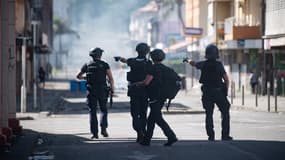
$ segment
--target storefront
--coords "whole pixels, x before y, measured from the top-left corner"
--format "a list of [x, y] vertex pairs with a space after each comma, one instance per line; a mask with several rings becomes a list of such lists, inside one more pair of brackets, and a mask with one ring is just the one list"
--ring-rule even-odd
[[240, 90], [243, 85], [249, 92], [250, 90], [250, 79], [253, 74], [257, 74], [259, 78], [260, 76], [260, 70], [262, 54], [261, 45], [262, 47], [261, 39], [247, 39], [243, 40], [237, 40], [225, 41], [221, 47], [220, 52], [220, 60], [224, 63], [226, 71], [228, 72], [231, 80], [235, 85], [236, 90]]

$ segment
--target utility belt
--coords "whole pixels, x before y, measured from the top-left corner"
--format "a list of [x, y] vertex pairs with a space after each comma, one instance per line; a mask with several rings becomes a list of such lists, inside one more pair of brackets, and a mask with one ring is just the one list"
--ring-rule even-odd
[[203, 93], [212, 92], [219, 92], [221, 91], [226, 97], [228, 94], [228, 89], [225, 83], [223, 83], [220, 87], [216, 87], [204, 85], [202, 85], [201, 89]]
[[104, 96], [108, 95], [109, 91], [110, 91], [110, 87], [107, 87], [109, 86], [103, 84], [101, 85], [96, 85], [86, 84], [86, 87], [88, 91], [89, 92], [98, 95], [96, 94]]
[[128, 86], [128, 96], [147, 96], [146, 92], [146, 88], [143, 86], [139, 86], [135, 84], [137, 83], [129, 83]]
[[142, 73], [137, 73], [130, 71], [131, 72], [127, 72], [127, 81], [131, 82], [135, 82], [143, 80], [145, 77], [146, 76]]

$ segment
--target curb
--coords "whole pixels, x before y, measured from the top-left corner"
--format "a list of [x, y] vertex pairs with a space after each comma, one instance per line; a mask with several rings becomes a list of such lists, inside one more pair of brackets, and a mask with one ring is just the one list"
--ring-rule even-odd
[[162, 110], [162, 114], [163, 113], [167, 115], [170, 115], [175, 114], [173, 115], [178, 114], [203, 114], [206, 112], [202, 110], [195, 110], [189, 109], [187, 110], [173, 110], [165, 111], [167, 110]]
[[259, 112], [275, 113], [283, 114], [284, 112], [285, 111], [280, 111], [274, 112], [276, 111], [272, 110], [269, 112], [265, 109], [264, 109], [257, 107], [248, 107], [240, 105], [237, 105], [231, 104], [232, 109], [237, 110], [245, 110]]

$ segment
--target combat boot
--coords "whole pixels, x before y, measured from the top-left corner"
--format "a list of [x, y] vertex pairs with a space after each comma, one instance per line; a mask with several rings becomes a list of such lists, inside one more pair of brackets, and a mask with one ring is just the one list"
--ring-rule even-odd
[[222, 136], [222, 140], [225, 141], [232, 141], [234, 139], [230, 136]]
[[103, 137], [109, 137], [108, 133], [107, 132], [106, 128], [101, 128], [101, 135], [103, 135]]
[[136, 142], [141, 143], [144, 139], [144, 133], [140, 131], [141, 132], [137, 132], [137, 137]]
[[92, 139], [98, 139], [98, 137], [99, 139], [98, 134], [93, 134], [91, 138]]
[[164, 146], [170, 146], [174, 143], [178, 141], [179, 140], [175, 137], [173, 138], [169, 138], [167, 143], [164, 144]]
[[143, 141], [138, 144], [140, 144], [144, 146], [150, 146], [150, 140], [148, 140], [144, 139]]
[[208, 141], [215, 141], [215, 136], [209, 136], [208, 139]]

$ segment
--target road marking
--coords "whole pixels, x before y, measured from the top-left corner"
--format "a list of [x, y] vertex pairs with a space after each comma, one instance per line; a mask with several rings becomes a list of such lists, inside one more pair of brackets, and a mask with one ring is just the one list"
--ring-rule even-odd
[[34, 155], [36, 156], [32, 156], [27, 159], [31, 160], [53, 160], [54, 159], [54, 155]]
[[124, 156], [127, 157], [128, 159], [141, 160], [150, 160], [155, 157], [157, 157], [157, 155], [148, 155], [143, 153], [139, 151], [135, 151], [134, 150], [133, 155], [128, 156]]

